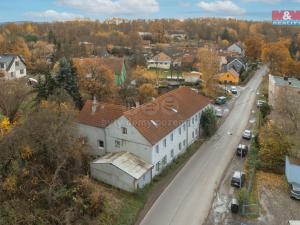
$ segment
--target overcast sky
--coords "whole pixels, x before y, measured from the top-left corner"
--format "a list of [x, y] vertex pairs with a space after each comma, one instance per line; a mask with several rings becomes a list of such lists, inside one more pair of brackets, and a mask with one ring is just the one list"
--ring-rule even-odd
[[86, 18], [103, 20], [107, 18], [116, 17], [129, 18], [133, 19], [138, 18], [176, 18], [180, 19], [192, 17], [222, 17], [226, 18], [231, 17], [250, 20], [271, 20], [271, 14], [272, 10], [300, 10], [300, 0], [186, 0], [96, 0], [10, 0], [0, 0], [0, 22], [19, 21], [42, 21], [65, 20], [71, 20], [75, 18]]

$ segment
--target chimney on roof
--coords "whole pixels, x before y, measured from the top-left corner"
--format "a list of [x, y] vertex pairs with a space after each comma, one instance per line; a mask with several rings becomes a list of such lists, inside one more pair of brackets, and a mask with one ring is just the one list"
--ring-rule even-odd
[[92, 105], [92, 114], [94, 114], [96, 112], [97, 108], [97, 102], [96, 97], [94, 94]]

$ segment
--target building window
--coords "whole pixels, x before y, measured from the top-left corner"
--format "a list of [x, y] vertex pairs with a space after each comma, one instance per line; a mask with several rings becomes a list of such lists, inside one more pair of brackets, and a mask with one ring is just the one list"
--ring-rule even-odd
[[160, 171], [160, 162], [157, 162], [156, 165], [156, 171]]
[[172, 148], [171, 153], [171, 158], [174, 158], [174, 150]]
[[186, 129], [186, 125], [184, 123], [183, 128], [184, 132]]
[[156, 153], [159, 154], [159, 145], [156, 145]]
[[166, 139], [164, 139], [163, 142], [163, 146], [166, 147]]
[[194, 134], [194, 130], [192, 133], [192, 137], [193, 139], [195, 135]]
[[11, 78], [15, 77], [14, 76], [14, 73], [12, 71], [11, 73]]
[[16, 61], [15, 64], [15, 66], [19, 66], [19, 61]]
[[188, 120], [188, 127], [190, 127], [190, 120]]
[[115, 146], [116, 148], [120, 148], [121, 144], [122, 143], [118, 140], [115, 140]]
[[24, 70], [22, 68], [20, 71], [20, 74], [24, 74]]
[[173, 134], [172, 132], [170, 137], [171, 141], [173, 141], [174, 137], [173, 138]]
[[104, 147], [104, 141], [102, 140], [98, 140], [98, 148], [103, 149]]
[[179, 143], [179, 152], [182, 148], [182, 143]]
[[183, 146], [186, 146], [186, 140], [183, 141]]
[[195, 118], [195, 119], [197, 123], [198, 117], [198, 116], [197, 114]]
[[2, 63], [1, 62], [0, 66], [3, 70], [4, 68], [4, 64]]
[[179, 127], [179, 135], [181, 135], [181, 127]]
[[127, 128], [123, 127], [121, 128], [122, 130], [122, 134], [127, 134]]
[[194, 116], [192, 119], [192, 124], [194, 124]]
[[164, 156], [162, 160], [162, 164], [164, 167], [167, 163], [167, 156]]

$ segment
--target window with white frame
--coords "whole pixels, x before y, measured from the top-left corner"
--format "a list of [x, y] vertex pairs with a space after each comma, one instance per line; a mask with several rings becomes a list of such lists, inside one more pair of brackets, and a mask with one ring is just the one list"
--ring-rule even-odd
[[194, 130], [192, 133], [192, 137], [193, 139], [195, 135], [194, 134]]
[[163, 146], [166, 147], [167, 143], [165, 138], [163, 141]]
[[20, 74], [24, 74], [24, 69], [21, 69], [20, 72]]
[[156, 147], [156, 153], [159, 154], [159, 144], [157, 144]]
[[181, 127], [179, 127], [179, 135], [181, 135]]
[[172, 148], [171, 152], [170, 156], [171, 154], [171, 158], [174, 158], [174, 150]]
[[192, 124], [194, 124], [194, 116], [192, 119]]
[[122, 143], [118, 140], [115, 140], [115, 146], [116, 148], [120, 148], [121, 144]]
[[179, 146], [179, 152], [182, 148], [182, 143], [180, 141]]
[[100, 149], [104, 149], [104, 141], [103, 140], [99, 140], [97, 141], [98, 145], [99, 150]]
[[171, 133], [170, 138], [172, 142], [174, 138], [173, 136], [173, 133]]
[[186, 130], [186, 126], [184, 122], [183, 127], [184, 132]]
[[183, 141], [183, 146], [186, 146], [186, 140]]

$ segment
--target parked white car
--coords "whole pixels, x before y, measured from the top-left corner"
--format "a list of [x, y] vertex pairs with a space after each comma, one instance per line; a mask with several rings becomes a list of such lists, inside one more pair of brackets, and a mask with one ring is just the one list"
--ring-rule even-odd
[[215, 115], [218, 117], [223, 117], [223, 109], [219, 108], [216, 107], [215, 110]]
[[245, 130], [243, 133], [242, 137], [245, 139], [250, 140], [251, 140], [252, 136], [252, 131], [250, 130]]

